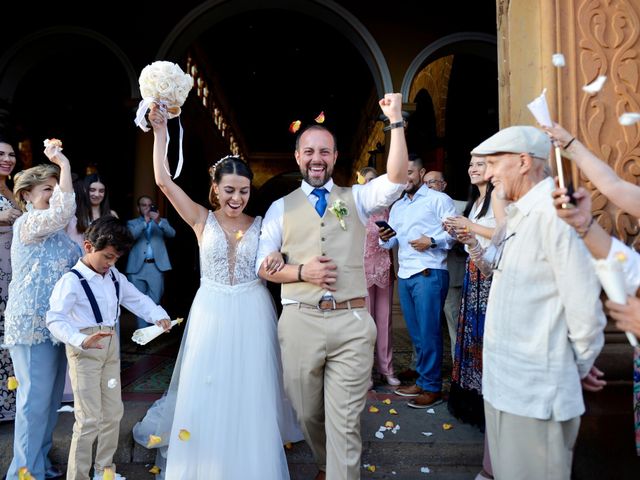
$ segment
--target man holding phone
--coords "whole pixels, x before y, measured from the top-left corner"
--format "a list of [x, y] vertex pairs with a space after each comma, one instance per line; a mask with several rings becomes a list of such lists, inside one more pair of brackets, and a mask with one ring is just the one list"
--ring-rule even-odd
[[422, 158], [411, 155], [409, 159], [407, 183], [404, 196], [393, 205], [390, 212], [389, 225], [381, 225], [379, 233], [382, 247], [389, 249], [398, 244], [398, 290], [403, 315], [416, 351], [416, 370], [419, 376], [415, 384], [397, 389], [396, 394], [412, 398], [408, 405], [414, 408], [427, 408], [442, 402], [442, 377], [441, 372], [442, 356], [441, 313], [448, 290], [449, 278], [447, 267], [447, 253], [455, 240], [443, 229], [442, 219], [456, 214], [455, 205], [448, 195], [429, 188], [421, 182], [425, 174]]
[[[134, 238], [135, 242], [129, 254], [126, 267], [126, 272], [130, 282], [134, 284], [142, 293], [149, 296], [156, 304], [160, 303], [164, 288], [164, 272], [170, 270], [171, 266], [164, 239], [175, 237], [175, 231], [166, 218], [161, 218], [157, 207], [149, 196], [144, 195], [138, 198], [138, 208], [140, 216], [127, 222], [127, 226]], [[137, 318], [137, 327], [143, 328], [149, 325], [143, 318]]]

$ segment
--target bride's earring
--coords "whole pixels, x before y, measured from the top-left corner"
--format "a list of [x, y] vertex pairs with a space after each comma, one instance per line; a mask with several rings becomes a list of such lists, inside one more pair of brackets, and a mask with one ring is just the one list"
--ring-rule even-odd
[[34, 207], [33, 206], [32, 202], [29, 199], [26, 203], [26, 210], [30, 212], [31, 211], [32, 211]]

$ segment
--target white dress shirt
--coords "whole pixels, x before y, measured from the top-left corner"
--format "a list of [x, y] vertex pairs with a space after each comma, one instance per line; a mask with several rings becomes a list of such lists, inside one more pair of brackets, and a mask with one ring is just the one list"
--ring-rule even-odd
[[604, 343], [603, 329], [606, 322], [599, 297], [601, 290], [588, 251], [573, 229], [558, 217], [552, 202], [551, 193], [555, 187], [552, 178], [546, 178], [506, 209], [506, 232], [502, 254], [495, 268], [486, 313], [483, 355], [483, 397], [496, 409], [516, 415], [544, 420], [564, 421], [582, 415], [584, 408], [580, 379], [587, 375]]
[[[397, 234], [386, 242], [379, 241], [383, 248], [390, 249], [398, 244], [398, 278], [406, 279], [427, 268], [447, 270], [447, 259], [448, 251], [455, 241], [443, 228], [443, 219], [457, 215], [455, 205], [452, 199], [444, 193], [434, 190], [422, 185], [410, 199], [407, 194], [396, 202], [391, 209], [388, 222]], [[408, 243], [423, 236], [432, 237], [435, 241], [437, 248], [428, 248], [420, 253]]]
[[[386, 174], [384, 174], [363, 185], [352, 185], [352, 192], [360, 221], [366, 226], [370, 215], [375, 212], [388, 207], [395, 201], [405, 188], [405, 184], [396, 184], [391, 182]], [[265, 257], [275, 251], [280, 251], [282, 244], [284, 209], [284, 200], [281, 198], [272, 203], [265, 215], [262, 224], [255, 269], [257, 273]], [[303, 180], [301, 188], [308, 200], [314, 207], [318, 199], [312, 192], [315, 188]], [[325, 195], [327, 199], [334, 185], [334, 180], [330, 179], [323, 187], [328, 191]], [[282, 304], [296, 303], [289, 299], [282, 298]]]
[[[57, 281], [50, 298], [50, 307], [46, 315], [46, 323], [48, 328], [55, 337], [62, 342], [79, 348], [87, 336], [79, 331], [85, 328], [98, 326], [88, 298], [77, 276], [72, 272], [67, 272]], [[160, 320], [170, 318], [165, 310], [156, 304], [147, 296], [143, 294], [122, 274], [113, 266], [111, 269], [119, 283], [120, 302], [118, 303], [115, 286], [110, 273], [102, 275], [95, 272], [79, 260], [74, 267], [87, 281], [96, 299], [103, 321], [102, 326], [114, 326], [118, 320], [121, 304], [137, 316], [144, 318], [147, 322], [153, 324]]]
[[[392, 183], [384, 174], [363, 185], [355, 185], [351, 187], [359, 219], [366, 226], [369, 216], [373, 213], [391, 205], [404, 190], [405, 185]], [[281, 198], [272, 203], [263, 220], [259, 246], [257, 255], [256, 272], [258, 272], [265, 257], [275, 251], [279, 251], [282, 245], [283, 220], [284, 212], [284, 200]], [[314, 206], [318, 199], [312, 192], [315, 187], [309, 185], [306, 181], [302, 181], [301, 187], [310, 203]], [[326, 196], [327, 200], [334, 185], [334, 180], [330, 179], [323, 187], [327, 190]]]

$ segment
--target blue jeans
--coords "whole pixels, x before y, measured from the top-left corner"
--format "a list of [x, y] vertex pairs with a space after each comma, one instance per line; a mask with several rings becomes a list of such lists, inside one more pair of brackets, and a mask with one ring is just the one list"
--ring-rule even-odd
[[449, 278], [448, 271], [439, 269], [429, 269], [429, 274], [425, 276], [420, 272], [406, 279], [398, 279], [398, 289], [402, 311], [411, 338], [416, 351], [416, 370], [419, 376], [415, 383], [424, 390], [431, 392], [440, 392], [442, 388], [441, 368], [443, 352], [441, 325], [441, 314], [448, 290]]
[[16, 414], [14, 428], [13, 458], [7, 474], [7, 480], [14, 480], [18, 478], [18, 470], [25, 465], [37, 480], [44, 479], [44, 472], [50, 465], [48, 454], [51, 448], [53, 431], [56, 425], [65, 381], [66, 361], [64, 345], [60, 344], [55, 346], [48, 340], [43, 343], [32, 345], [15, 345], [9, 347], [16, 377], [19, 383], [16, 393]]

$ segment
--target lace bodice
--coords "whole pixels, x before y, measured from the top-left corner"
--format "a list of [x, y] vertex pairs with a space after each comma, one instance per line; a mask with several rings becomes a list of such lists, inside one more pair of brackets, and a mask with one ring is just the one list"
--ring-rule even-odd
[[209, 212], [202, 236], [200, 247], [200, 259], [201, 277], [220, 284], [231, 285], [250, 282], [256, 280], [255, 264], [261, 223], [261, 217], [256, 217], [251, 225], [239, 240], [234, 237], [230, 238], [221, 227], [213, 213]]

